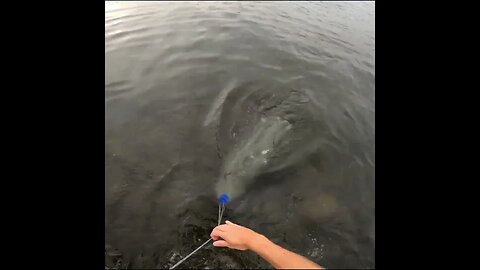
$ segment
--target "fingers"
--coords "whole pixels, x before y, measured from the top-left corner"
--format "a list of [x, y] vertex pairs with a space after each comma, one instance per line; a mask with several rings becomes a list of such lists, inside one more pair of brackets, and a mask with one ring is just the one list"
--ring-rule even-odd
[[238, 225], [228, 220], [227, 219], [226, 224], [231, 225], [237, 225], [238, 227]]
[[226, 224], [221, 224], [223, 225], [219, 225], [214, 228], [214, 229], [218, 229], [220, 231], [226, 231], [227, 227], [228, 228]]
[[[227, 232], [231, 231], [231, 227], [228, 227], [233, 225], [236, 226], [240, 226], [236, 224], [228, 220], [227, 219], [226, 224], [219, 225], [215, 227], [212, 231], [210, 235], [211, 238], [216, 241], [214, 243], [218, 242], [217, 240], [220, 238], [225, 239], [225, 237], [227, 234]], [[222, 242], [220, 242], [220, 243], [224, 243]]]
[[222, 240], [220, 240], [213, 242], [213, 245], [217, 247], [228, 247], [228, 243], [226, 241]]
[[219, 237], [224, 238], [224, 237], [226, 234], [225, 232], [218, 229], [218, 227], [217, 227], [213, 229], [211, 234], [210, 235], [210, 236], [212, 239], [217, 240]]

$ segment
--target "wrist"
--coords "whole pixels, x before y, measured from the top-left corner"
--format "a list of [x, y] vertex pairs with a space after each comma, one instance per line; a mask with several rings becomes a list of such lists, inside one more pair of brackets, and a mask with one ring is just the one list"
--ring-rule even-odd
[[252, 251], [257, 252], [257, 251], [259, 247], [260, 246], [264, 245], [265, 242], [269, 240], [263, 235], [255, 232], [254, 231], [254, 235], [250, 238], [250, 240], [247, 244], [247, 248]]

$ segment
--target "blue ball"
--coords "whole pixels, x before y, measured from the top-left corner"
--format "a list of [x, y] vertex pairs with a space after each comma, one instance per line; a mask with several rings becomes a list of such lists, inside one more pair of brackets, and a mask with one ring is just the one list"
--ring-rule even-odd
[[230, 199], [228, 195], [226, 194], [222, 194], [218, 199], [219, 203], [226, 204]]

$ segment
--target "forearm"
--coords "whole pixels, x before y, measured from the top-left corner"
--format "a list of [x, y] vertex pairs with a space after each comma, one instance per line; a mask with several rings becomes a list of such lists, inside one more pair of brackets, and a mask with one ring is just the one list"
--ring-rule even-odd
[[308, 269], [323, 269], [322, 267], [304, 257], [297, 254], [289, 251], [277, 245], [269, 240], [269, 239], [262, 235], [258, 234], [258, 236], [253, 239], [250, 245], [249, 249], [256, 253], [268, 262], [277, 269], [291, 269], [295, 268]]

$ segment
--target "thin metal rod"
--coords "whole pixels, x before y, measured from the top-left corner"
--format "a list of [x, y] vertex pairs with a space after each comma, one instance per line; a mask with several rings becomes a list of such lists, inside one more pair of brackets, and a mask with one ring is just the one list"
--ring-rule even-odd
[[218, 225], [220, 225], [222, 217], [223, 217], [223, 215], [225, 208], [225, 204], [221, 204], [221, 211], [219, 216]]
[[173, 266], [170, 268], [168, 269], [173, 269], [175, 268], [182, 263], [192, 255], [199, 250], [213, 239], [211, 238], [209, 239], [196, 249], [184, 258], [178, 262]]
[[[213, 239], [211, 238], [210, 238], [200, 246], [184, 258], [178, 262], [173, 266], [170, 268], [168, 269], [173, 269], [175, 268], [186, 260], [192, 255], [199, 250]], [[219, 203], [219, 210], [218, 221], [218, 225], [220, 225], [221, 221], [225, 208], [225, 204], [221, 203]]]
[[221, 203], [219, 203], [218, 207], [219, 205], [218, 212], [218, 225], [220, 225], [221, 217]]

